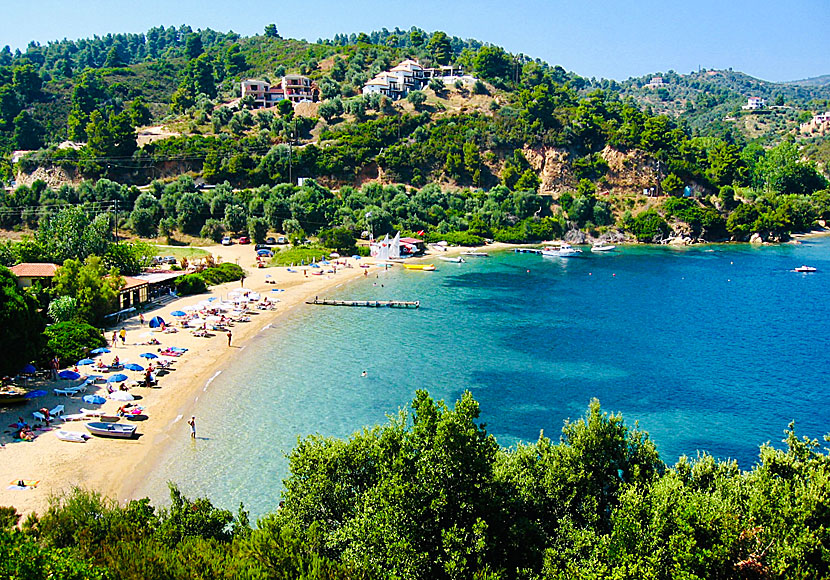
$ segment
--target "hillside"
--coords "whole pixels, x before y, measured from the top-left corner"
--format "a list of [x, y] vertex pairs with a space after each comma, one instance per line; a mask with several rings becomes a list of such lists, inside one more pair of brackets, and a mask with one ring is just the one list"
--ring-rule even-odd
[[[197, 235], [209, 219], [223, 224], [225, 201], [215, 211], [211, 194], [201, 195], [198, 204], [212, 208], [184, 222], [177, 202], [198, 185], [225, 185], [223, 191], [242, 191], [238, 204], [248, 216], [265, 217], [269, 199], [279, 208], [270, 214], [275, 230], [288, 218], [313, 231], [336, 224], [359, 229], [365, 208], [375, 205], [388, 213], [387, 225], [414, 231], [433, 228], [439, 233], [476, 231], [513, 242], [541, 235], [533, 224], [541, 217], [555, 218], [544, 231], [578, 228], [599, 234], [616, 227], [643, 241], [678, 236], [707, 239], [781, 238], [829, 216], [824, 198], [796, 207], [787, 196], [807, 196], [826, 187], [827, 149], [818, 136], [794, 146], [789, 136], [811, 106], [826, 106], [830, 87], [803, 87], [768, 83], [731, 71], [704, 71], [683, 76], [669, 71], [655, 88], [648, 77], [621, 82], [588, 80], [558, 67], [484, 43], [416, 29], [349, 35], [313, 43], [281, 38], [274, 26], [259, 36], [243, 38], [235, 34], [160, 27], [142, 35], [124, 35], [30, 46], [26, 53], [0, 56], [0, 147], [31, 150], [0, 167], [24, 186], [2, 200], [6, 228], [32, 222], [43, 204], [100, 201], [100, 195], [119, 197], [132, 208], [138, 190], [115, 193], [84, 184], [104, 177], [118, 184], [148, 186], [162, 209], [151, 213]], [[425, 70], [451, 64], [466, 74], [437, 78], [397, 101], [379, 92], [361, 95], [365, 82], [407, 59], [417, 59]], [[255, 109], [253, 96], [240, 99], [240, 80], [251, 78], [277, 82], [286, 74], [305, 74], [321, 101], [292, 104], [287, 99], [268, 109]], [[269, 195], [263, 189], [281, 186], [326, 198], [321, 216], [311, 218], [289, 189]], [[404, 214], [407, 196], [434, 186], [449, 193], [423, 208], [434, 193], [425, 195]], [[666, 194], [697, 198], [691, 205], [665, 207], [657, 198]], [[771, 105], [756, 111], [743, 111], [747, 95], [769, 98]], [[313, 178], [320, 189], [314, 194], [296, 185], [299, 178]], [[347, 187], [362, 188], [362, 198], [337, 193]], [[754, 208], [728, 226], [732, 212]], [[176, 186], [182, 173], [191, 181]], [[67, 138], [76, 144], [57, 148]]]

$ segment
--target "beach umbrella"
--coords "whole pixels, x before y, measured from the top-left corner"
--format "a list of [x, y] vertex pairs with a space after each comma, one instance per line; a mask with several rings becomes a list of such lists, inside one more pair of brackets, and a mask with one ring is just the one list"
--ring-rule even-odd
[[197, 307], [196, 305], [187, 305], [189, 306], [185, 306], [181, 309], [187, 312], [191, 312], [199, 309]]
[[149, 327], [151, 328], [155, 328], [159, 327], [164, 324], [166, 324], [164, 320], [159, 316], [154, 316], [149, 322]]
[[207, 322], [203, 319], [197, 317], [190, 320], [189, 323], [195, 325], [201, 325]]
[[44, 390], [40, 389], [38, 390], [32, 391], [25, 394], [23, 398], [30, 399], [31, 399], [43, 396], [49, 394]]
[[87, 358], [86, 358], [79, 360], [77, 363], [78, 366], [89, 365], [93, 364], [96, 362], [94, 360]]
[[73, 371], [65, 370], [58, 373], [58, 377], [62, 379], [73, 380], [80, 378], [80, 374]]
[[107, 380], [108, 383], [121, 382], [125, 381], [129, 378], [127, 376], [121, 373], [117, 373], [108, 377]]
[[356, 260], [360, 260], [361, 258], [361, 256], [357, 255], [353, 255], [352, 258]]
[[127, 391], [116, 391], [107, 395], [111, 400], [124, 402], [131, 401], [135, 400], [135, 397]]
[[171, 312], [172, 317], [173, 316], [178, 317], [186, 316], [186, 313], [180, 310], [178, 310]]
[[24, 374], [30, 374], [35, 373], [37, 369], [31, 364], [28, 364], [23, 367], [20, 372]]
[[210, 297], [206, 300], [209, 302], [212, 302], [216, 300], [218, 298], [214, 297]]
[[109, 349], [105, 347], [100, 347], [102, 348], [98, 348], [91, 351], [91, 354], [95, 354], [110, 353], [110, 349]]
[[139, 355], [139, 356], [146, 359], [155, 359], [159, 357], [155, 354], [151, 353], [143, 353]]
[[245, 288], [241, 288], [237, 290], [236, 291], [236, 292], [245, 293], [251, 292], [252, 290]]
[[85, 403], [92, 404], [102, 404], [106, 402], [106, 399], [98, 395], [86, 395], [82, 397], [82, 398]]
[[206, 317], [205, 321], [212, 323], [220, 322], [221, 321], [221, 317], [213, 315]]
[[279, 289], [275, 288], [270, 291], [275, 292], [282, 292], [286, 291], [283, 289]]
[[264, 277], [267, 279], [273, 278], [272, 277], [272, 275], [270, 274], [268, 274]]
[[135, 371], [143, 371], [144, 367], [134, 363], [129, 363], [124, 365], [124, 368], [128, 370]]

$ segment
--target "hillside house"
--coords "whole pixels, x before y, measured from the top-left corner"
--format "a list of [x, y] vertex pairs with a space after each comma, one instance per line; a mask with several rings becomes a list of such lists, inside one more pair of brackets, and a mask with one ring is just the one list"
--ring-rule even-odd
[[747, 104], [742, 107], [743, 110], [755, 110], [762, 109], [766, 107], [766, 100], [760, 97], [749, 97], [747, 100]]
[[646, 88], [653, 89], [661, 88], [665, 86], [663, 78], [658, 76], [656, 76], [651, 78], [650, 82], [645, 85]]
[[807, 135], [816, 134], [825, 135], [830, 133], [830, 110], [828, 112], [817, 114], [809, 121], [800, 125], [800, 133]]
[[8, 269], [17, 277], [18, 287], [22, 289], [32, 286], [35, 282], [39, 282], [44, 289], [50, 287], [60, 265], [52, 263], [20, 263]]
[[365, 84], [362, 90], [363, 95], [378, 93], [383, 94], [393, 100], [398, 100], [404, 98], [413, 90], [421, 90], [434, 78], [439, 78], [445, 82], [454, 82], [459, 79], [468, 82], [475, 82], [474, 78], [466, 76], [460, 66], [448, 65], [432, 68], [423, 67], [417, 60], [407, 59], [388, 71], [382, 72]]
[[265, 109], [273, 107], [280, 101], [288, 99], [293, 103], [306, 102], [314, 102], [319, 100], [319, 90], [314, 82], [307, 77], [300, 75], [287, 75], [282, 77], [279, 83], [273, 85], [263, 80], [253, 79], [242, 81], [241, 86], [241, 97], [251, 96], [254, 102], [253, 109]]

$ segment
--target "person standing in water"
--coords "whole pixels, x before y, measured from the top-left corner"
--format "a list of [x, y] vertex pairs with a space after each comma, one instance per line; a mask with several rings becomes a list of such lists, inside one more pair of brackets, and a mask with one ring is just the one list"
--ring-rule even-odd
[[187, 422], [188, 424], [191, 428], [191, 438], [194, 439], [196, 438], [196, 434], [195, 415], [190, 418], [192, 419]]

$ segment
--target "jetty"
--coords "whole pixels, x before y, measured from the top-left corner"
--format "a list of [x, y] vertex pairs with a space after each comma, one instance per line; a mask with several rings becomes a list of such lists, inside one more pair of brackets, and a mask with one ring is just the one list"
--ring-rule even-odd
[[419, 308], [420, 301], [379, 300], [342, 300], [322, 299], [316, 298], [313, 300], [306, 301], [306, 304], [316, 305], [337, 306], [361, 307], [378, 308]]

